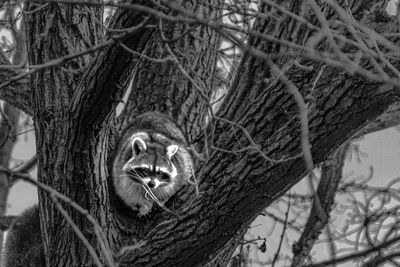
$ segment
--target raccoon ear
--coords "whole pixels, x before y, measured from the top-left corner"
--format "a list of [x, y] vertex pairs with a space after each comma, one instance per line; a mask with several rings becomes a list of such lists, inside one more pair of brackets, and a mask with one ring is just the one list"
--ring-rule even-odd
[[147, 150], [147, 147], [145, 142], [139, 137], [135, 137], [132, 141], [132, 151], [134, 157], [142, 152]]
[[167, 148], [167, 156], [170, 160], [174, 154], [178, 151], [178, 146], [174, 144], [173, 145], [169, 145]]

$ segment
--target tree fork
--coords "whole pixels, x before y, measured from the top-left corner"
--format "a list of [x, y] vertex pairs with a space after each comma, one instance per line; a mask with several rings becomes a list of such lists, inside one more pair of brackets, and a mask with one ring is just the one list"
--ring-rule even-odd
[[[215, 66], [215, 49], [197, 41], [195, 35], [183, 34], [189, 28], [157, 18], [151, 20], [152, 30], [136, 32], [126, 40], [127, 47], [140, 53], [144, 51], [149, 58], [170, 58], [161, 64], [132, 56], [115, 45], [98, 54], [88, 70], [90, 56], [62, 66], [73, 71], [64, 73], [58, 66], [43, 70], [32, 76], [33, 106], [39, 158], [39, 179], [70, 197], [88, 210], [97, 219], [104, 230], [114, 251], [121, 246], [136, 245], [136, 249], [127, 251], [121, 255], [121, 266], [202, 265], [217, 257], [226, 244], [242, 233], [255, 216], [304, 176], [306, 170], [302, 159], [297, 156], [301, 154], [297, 106], [284, 84], [272, 82], [274, 77], [264, 59], [254, 56], [254, 50], [247, 51], [240, 65], [237, 78], [217, 115], [213, 146], [232, 151], [248, 147], [246, 151], [239, 153], [227, 153], [213, 148], [209, 160], [198, 168], [197, 176], [200, 181], [200, 196], [195, 198], [192, 191], [182, 192], [174, 197], [176, 210], [181, 211], [178, 218], [164, 212], [157, 213], [149, 220], [139, 220], [131, 213], [112, 208], [109, 201], [113, 194], [106, 182], [108, 174], [106, 161], [114, 146], [110, 142], [114, 119], [113, 110], [121, 98], [134, 70], [134, 80], [129, 102], [118, 122], [119, 130], [129, 124], [134, 115], [148, 111], [158, 111], [166, 114], [176, 121], [191, 142], [203, 132], [207, 106], [203, 96], [209, 96], [213, 70]], [[383, 112], [394, 100], [395, 90], [383, 85], [369, 81], [357, 75], [352, 76], [327, 66], [321, 75], [332, 82], [328, 84], [317, 83], [312, 95], [314, 100], [309, 117], [313, 158], [316, 165], [326, 159], [330, 153], [368, 121]], [[96, 43], [99, 39], [85, 40], [89, 36], [100, 36], [101, 29], [92, 21], [84, 21], [85, 25], [94, 25], [81, 29], [74, 24], [74, 29], [83, 31], [69, 42], [64, 42], [68, 29], [60, 23], [61, 19], [71, 26], [77, 20], [90, 18], [84, 9], [56, 4], [51, 4], [27, 17], [30, 64], [39, 64]], [[48, 266], [72, 266], [91, 262], [90, 255], [71, 230], [45, 193], [39, 192], [42, 220], [42, 229]], [[275, 22], [258, 18], [252, 30], [290, 40], [296, 25], [295, 20], [287, 18], [277, 28]], [[305, 97], [310, 95], [309, 90], [322, 64], [314, 64], [311, 72], [292, 66], [285, 74]], [[294, 52], [281, 45], [252, 36], [250, 43], [258, 52]], [[99, 250], [92, 228], [83, 217], [68, 206], [67, 210], [94, 247]], [[133, 26], [144, 19], [141, 14], [126, 12], [117, 13], [115, 19], [126, 22], [125, 27]], [[373, 1], [350, 1], [355, 19], [362, 19], [361, 13], [373, 5]], [[195, 1], [184, 1], [185, 8], [195, 10], [199, 8], [212, 16], [218, 16], [212, 5], [203, 6]], [[219, 43], [218, 33], [208, 33], [209, 28], [199, 26], [195, 32], [208, 41]], [[275, 1], [280, 4], [291, 7], [297, 15], [304, 6], [295, 1]], [[309, 37], [310, 29], [305, 29], [296, 36], [295, 42], [303, 45]], [[245, 133], [235, 123], [243, 127], [259, 147], [252, 147]], [[260, 155], [259, 150], [278, 161], [270, 162]], [[282, 69], [288, 59], [274, 62]], [[48, 44], [61, 44], [60, 39], [66, 45], [62, 48]], [[48, 35], [36, 42], [36, 38], [43, 33]], [[133, 237], [146, 242], [135, 244]], [[282, 157], [292, 159], [280, 162]], [[203, 51], [193, 55], [192, 51]]]
[[[96, 55], [96, 60], [88, 64], [92, 57], [88, 55], [78, 58], [60, 66], [44, 69], [31, 76], [33, 87], [33, 104], [36, 140], [38, 155], [38, 173], [39, 181], [51, 186], [71, 198], [84, 207], [96, 218], [107, 234], [113, 225], [110, 221], [108, 197], [106, 160], [109, 142], [111, 114], [118, 103], [118, 94], [122, 98], [124, 89], [129, 83], [134, 60], [118, 47], [112, 46]], [[52, 3], [40, 9], [33, 11], [37, 6], [29, 3], [27, 10], [32, 10], [26, 17], [30, 64], [42, 64], [66, 54], [72, 54], [89, 48], [99, 43], [103, 35], [101, 26], [96, 22], [102, 20], [103, 8], [56, 4]], [[79, 266], [92, 260], [85, 247], [71, 229], [54, 205], [49, 195], [39, 190], [43, 242], [48, 266]], [[96, 249], [100, 250], [93, 231], [93, 226], [80, 214], [67, 205], [66, 209], [77, 225]], [[133, 11], [118, 11], [113, 25], [118, 28], [134, 26], [143, 21], [143, 15]], [[100, 104], [103, 109], [93, 117], [93, 109], [87, 99], [95, 99], [101, 94], [107, 102], [106, 108]], [[147, 39], [146, 35], [139, 31], [139, 35], [145, 39], [135, 38], [134, 33], [125, 41], [131, 48], [136, 49]], [[74, 96], [83, 95], [73, 103]], [[69, 112], [78, 108], [79, 114]], [[61, 251], [70, 251], [62, 254]], [[77, 107], [87, 108], [82, 110]]]
[[[113, 133], [111, 123], [115, 118], [113, 112], [124, 92], [131, 78], [131, 73], [138, 59], [120, 48], [113, 46], [96, 55], [96, 60], [89, 65], [88, 56], [67, 63], [68, 68], [80, 66], [80, 69], [71, 69], [71, 73], [63, 71], [58, 66], [42, 70], [32, 76], [32, 83], [37, 85], [33, 91], [33, 103], [37, 148], [41, 152], [39, 158], [38, 174], [40, 181], [51, 186], [70, 197], [96, 217], [109, 238], [112, 247], [120, 244], [118, 238], [123, 239], [114, 227], [119, 224], [112, 219], [109, 208], [107, 182], [108, 173], [106, 161], [113, 148], [108, 139]], [[101, 30], [86, 12], [84, 8], [52, 3], [30, 14], [26, 19], [29, 35], [29, 56], [31, 64], [41, 64], [67, 53], [72, 54], [83, 49], [87, 49], [86, 45], [95, 45], [98, 40], [86, 40], [91, 36], [100, 36]], [[40, 200], [43, 237], [47, 258], [47, 264], [51, 266], [75, 266], [92, 261], [86, 249], [71, 230], [46, 193], [39, 192]], [[140, 53], [152, 37], [153, 31], [146, 29], [132, 35], [123, 42], [128, 48]], [[128, 27], [136, 25], [144, 20], [144, 14], [132, 11], [117, 11], [114, 22], [115, 27]], [[92, 228], [83, 216], [69, 207], [65, 208], [94, 247], [99, 250]], [[71, 38], [70, 42], [64, 42], [64, 36], [70, 33], [64, 25], [60, 25], [61, 21], [70, 26], [82, 17], [90, 21], [81, 22], [83, 26], [90, 24], [94, 27], [81, 28], [74, 24], [74, 29], [81, 32], [75, 36], [84, 37], [80, 40]], [[206, 72], [199, 77], [205, 81], [212, 79], [216, 49], [212, 49], [213, 55], [209, 57], [207, 64], [212, 69], [210, 74], [205, 68], [200, 70]], [[200, 6], [194, 1], [187, 1], [188, 6]], [[38, 36], [43, 36], [46, 32], [46, 39], [34, 40]], [[53, 46], [62, 40], [63, 48]], [[184, 95], [191, 94], [190, 90], [186, 89]], [[99, 14], [97, 9], [93, 7], [94, 14]], [[73, 251], [70, 253], [60, 253], [64, 250]], [[217, 33], [211, 33], [212, 38], [216, 38]], [[166, 30], [171, 31], [168, 26], [164, 25]], [[198, 59], [200, 64], [205, 63]]]
[[[240, 153], [227, 153], [214, 150], [207, 162], [199, 170], [201, 196], [196, 198], [191, 207], [177, 219], [170, 216], [168, 222], [160, 227], [147, 239], [147, 243], [122, 259], [122, 266], [128, 266], [134, 263], [139, 266], [176, 265], [182, 264], [200, 266], [205, 264], [235, 236], [241, 233], [255, 217], [259, 213], [301, 179], [306, 173], [303, 159], [297, 157], [301, 154], [299, 124], [297, 117], [297, 104], [282, 83], [270, 83], [274, 78], [264, 60], [251, 54], [256, 50], [268, 53], [275, 52], [295, 52], [280, 45], [254, 37], [251, 42], [254, 48], [245, 54], [238, 71], [239, 75], [216, 116], [232, 121], [233, 125], [217, 119], [217, 126], [215, 132], [214, 146], [233, 151], [250, 146], [247, 151]], [[310, 108], [309, 115], [312, 149], [315, 164], [321, 163], [339, 146], [370, 120], [383, 112], [395, 99], [398, 91], [383, 84], [372, 82], [358, 75], [350, 75], [333, 67], [324, 67], [321, 80], [330, 80], [329, 84], [317, 83], [312, 95], [315, 102]], [[285, 73], [303, 95], [307, 96], [315, 78], [323, 66], [306, 61], [314, 67], [311, 71], [293, 67]], [[286, 21], [281, 21], [276, 31], [276, 24], [273, 20], [256, 21], [253, 30], [266, 34], [274, 33], [282, 39], [290, 39], [297, 22], [289, 17]], [[354, 17], [360, 19], [364, 11], [373, 5], [375, 1], [352, 1]], [[263, 152], [276, 161], [269, 162], [253, 147], [240, 127], [235, 126], [235, 122], [243, 126]], [[296, 14], [305, 14], [301, 9], [307, 6], [287, 1], [276, 1], [286, 7], [290, 6]], [[296, 37], [297, 42], [304, 44], [311, 35], [309, 30], [304, 29]], [[287, 62], [287, 58], [274, 62], [281, 67]], [[231, 132], [226, 132], [227, 126], [232, 126]], [[180, 196], [188, 199], [189, 192]], [[388, 24], [398, 23], [392, 20]], [[292, 158], [286, 161], [281, 158]]]

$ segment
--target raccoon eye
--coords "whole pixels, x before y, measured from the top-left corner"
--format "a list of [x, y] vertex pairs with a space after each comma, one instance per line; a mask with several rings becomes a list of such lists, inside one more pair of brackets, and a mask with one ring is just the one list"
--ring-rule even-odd
[[170, 180], [170, 178], [168, 174], [164, 173], [160, 173], [161, 180], [165, 180], [166, 181]]
[[144, 177], [149, 176], [150, 174], [150, 170], [145, 168], [135, 168], [134, 170], [139, 176]]

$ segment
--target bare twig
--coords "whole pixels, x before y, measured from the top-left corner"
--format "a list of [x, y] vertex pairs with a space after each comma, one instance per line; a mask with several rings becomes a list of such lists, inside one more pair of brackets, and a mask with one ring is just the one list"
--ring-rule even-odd
[[274, 259], [273, 257], [272, 267], [274, 267], [276, 263], [279, 258], [279, 255], [282, 245], [286, 231], [287, 227], [287, 223], [289, 216], [291, 204], [291, 195], [289, 192], [289, 200], [287, 206], [287, 210], [285, 216], [285, 221], [283, 225], [283, 228], [282, 233], [280, 237], [280, 240], [277, 251], [275, 254]]
[[[320, 181], [317, 192], [319, 200], [315, 199], [307, 222], [304, 230], [298, 242], [293, 245], [293, 252], [294, 256], [291, 267], [299, 267], [303, 265], [314, 244], [323, 228], [329, 223], [329, 214], [331, 210], [339, 183], [342, 177], [342, 170], [344, 165], [347, 148], [347, 145], [337, 151], [330, 160], [325, 163], [322, 168]], [[317, 208], [317, 202], [318, 200], [321, 208]]]
[[40, 70], [53, 66], [59, 65], [68, 61], [75, 58], [88, 54], [112, 45], [122, 40], [131, 34], [140, 29], [148, 22], [149, 17], [145, 19], [138, 25], [125, 29], [123, 33], [112, 36], [110, 39], [98, 45], [89, 48], [79, 52], [61, 57], [56, 59], [51, 60], [43, 64], [39, 65], [30, 65], [28, 70], [10, 78], [7, 81], [0, 84], [0, 89], [12, 83], [30, 75], [39, 71]]
[[12, 225], [16, 218], [17, 220], [18, 216], [1, 216], [0, 219], [0, 230], [3, 231], [7, 231]]
[[305, 265], [303, 266], [306, 267], [323, 267], [328, 266], [333, 264], [337, 264], [352, 260], [358, 259], [359, 258], [366, 257], [372, 253], [379, 251], [388, 247], [400, 241], [400, 236], [399, 236], [382, 243], [375, 247], [367, 249], [341, 257], [331, 260], [313, 264]]

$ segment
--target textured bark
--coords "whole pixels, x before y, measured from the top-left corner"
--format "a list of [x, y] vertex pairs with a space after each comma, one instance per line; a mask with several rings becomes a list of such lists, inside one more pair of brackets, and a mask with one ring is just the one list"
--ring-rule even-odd
[[[70, 103], [85, 70], [87, 69], [90, 57], [84, 56], [68, 62], [59, 66], [43, 69], [31, 76], [34, 120], [38, 158], [38, 180], [63, 193], [77, 202], [84, 207], [90, 208], [90, 212], [97, 211], [100, 203], [96, 203], [93, 194], [101, 190], [93, 190], [93, 182], [98, 173], [95, 164], [101, 164], [101, 158], [95, 150], [102, 148], [97, 146], [103, 142], [105, 138], [98, 138], [98, 142], [92, 142], [90, 132], [83, 134], [80, 139], [74, 141], [80, 144], [85, 143], [79, 150], [70, 147], [68, 142], [72, 136], [73, 130], [70, 126]], [[69, 6], [54, 4], [50, 4], [39, 11], [30, 13], [25, 18], [28, 36], [28, 47], [30, 64], [40, 65], [54, 59], [86, 49], [98, 43], [102, 35], [100, 26], [88, 12], [86, 8], [81, 6]], [[91, 256], [57, 210], [48, 193], [39, 190], [42, 238], [48, 266], [78, 266], [83, 262], [92, 262]], [[88, 231], [88, 225], [84, 217], [67, 206], [67, 210], [84, 232]], [[102, 8], [90, 8], [92, 13], [101, 21]], [[29, 4], [28, 10], [32, 10], [37, 6]], [[88, 234], [89, 241], [93, 234]]]
[[400, 125], [400, 102], [395, 102], [394, 104], [390, 105], [388, 109], [374, 120], [370, 122], [354, 136], [354, 140], [355, 139], [364, 135], [380, 131], [391, 127], [398, 126]]
[[[199, 24], [192, 28], [188, 34], [188, 26], [181, 22], [175, 23], [162, 20], [162, 36], [159, 30], [155, 32], [145, 49], [145, 55], [150, 58], [161, 59], [176, 57], [179, 63], [168, 60], [156, 62], [142, 58], [136, 67], [130, 94], [126, 105], [118, 121], [118, 129], [124, 129], [139, 114], [149, 111], [156, 111], [166, 114], [174, 120], [184, 133], [191, 144], [197, 136], [202, 134], [206, 124], [205, 119], [209, 103], [208, 98], [211, 94], [213, 88], [211, 86], [216, 65], [217, 49], [220, 42], [219, 33], [204, 25]], [[144, 239], [149, 232], [166, 219], [169, 214], [153, 212], [150, 219], [138, 218], [136, 214], [126, 210], [126, 207], [116, 200], [115, 204], [119, 214], [119, 224], [115, 231], [119, 245], [127, 246], [135, 244], [134, 240]], [[201, 14], [213, 21], [218, 22], [217, 18], [220, 18], [221, 11], [218, 7], [222, 7], [223, 1], [217, 0], [211, 1], [206, 5], [200, 1], [184, 1], [184, 8], [193, 14]], [[195, 81], [198, 87], [189, 80], [186, 74], [179, 69], [181, 65]], [[165, 46], [164, 38], [176, 41], [168, 42], [170, 53]], [[194, 195], [193, 188], [187, 188], [190, 192]], [[171, 262], [166, 264], [175, 264]], [[152, 208], [160, 210], [156, 207]]]
[[219, 249], [219, 253], [212, 259], [209, 260], [203, 267], [224, 266], [231, 267], [235, 267], [237, 262], [237, 258], [232, 258], [233, 254], [234, 254], [238, 247], [244, 240], [245, 231], [241, 234], [239, 234], [233, 239], [230, 242], [226, 243], [224, 247]]
[[[203, 25], [196, 27], [188, 32], [190, 26], [181, 22], [177, 23], [162, 20], [157, 24], [161, 25], [146, 49], [145, 55], [151, 58], [162, 59], [171, 58], [160, 63], [142, 59], [136, 69], [129, 98], [120, 120], [120, 128], [124, 128], [134, 119], [134, 115], [150, 111], [158, 111], [166, 114], [174, 120], [187, 137], [190, 143], [205, 129], [205, 119], [212, 90], [212, 85], [220, 40], [219, 34], [214, 31], [209, 27]], [[222, 0], [212, 0], [206, 5], [200, 1], [185, 1], [185, 9], [191, 13], [206, 17], [213, 23], [220, 22], [215, 19], [222, 15]], [[179, 69], [181, 65], [187, 74], [194, 80], [195, 84]], [[175, 56], [178, 63], [173, 60]], [[166, 48], [167, 44], [171, 51]], [[167, 40], [163, 40], [164, 36]], [[168, 40], [176, 40], [172, 42]]]
[[[186, 265], [195, 266], [205, 264], [216, 256], [221, 248], [229, 242], [251, 222], [255, 216], [302, 178], [306, 172], [303, 159], [299, 158], [273, 164], [266, 160], [254, 149], [239, 153], [226, 153], [215, 150], [197, 175], [201, 181], [200, 189], [201, 195], [195, 199], [190, 208], [181, 213], [179, 219], [171, 218], [147, 238], [147, 244], [137, 249], [137, 253], [133, 253], [123, 258], [123, 266], [135, 265], [140, 266], [173, 266]], [[238, 76], [218, 115], [239, 124], [245, 128], [264, 153], [275, 159], [295, 156], [301, 154], [299, 122], [296, 118], [297, 112], [296, 102], [287, 91], [286, 86], [280, 83], [268, 83], [273, 78], [267, 65], [263, 59], [254, 57], [249, 51], [244, 57], [238, 70]], [[342, 143], [367, 122], [383, 112], [395, 99], [395, 91], [385, 85], [374, 83], [357, 75], [353, 76], [337, 69], [327, 67], [317, 83], [312, 95], [315, 102], [311, 105], [309, 117], [313, 158], [316, 165], [322, 162]], [[249, 145], [247, 138], [241, 129], [220, 121], [215, 130], [214, 145], [233, 152]], [[256, 22], [255, 29], [265, 33], [273, 33], [281, 39], [290, 39], [300, 43], [305, 43], [310, 35], [303, 29], [298, 30], [303, 34], [293, 35], [298, 26], [295, 20], [287, 18], [277, 27], [274, 21]], [[285, 73], [305, 96], [322, 66], [314, 63], [312, 72], [293, 67]], [[253, 39], [251, 43], [255, 48], [268, 53], [277, 52], [293, 52], [277, 44]], [[301, 2], [276, 1], [297, 13], [305, 14]], [[353, 11], [356, 17], [374, 4], [374, 1], [358, 1]], [[286, 63], [284, 58], [278, 65]], [[306, 61], [308, 65], [313, 63]]]
[[[108, 175], [107, 162], [110, 148], [115, 107], [122, 98], [124, 91], [130, 81], [132, 70], [138, 59], [116, 46], [112, 46], [97, 54], [88, 70], [89, 56], [77, 59], [60, 66], [45, 69], [33, 75], [31, 81], [35, 86], [33, 93], [33, 103], [38, 155], [38, 172], [39, 180], [61, 192], [88, 210], [91, 215], [97, 219], [100, 225], [107, 234], [112, 248], [116, 252], [126, 238], [126, 229], [120, 226], [120, 221], [111, 216], [114, 210], [110, 210], [107, 179]], [[33, 13], [26, 19], [29, 36], [29, 57], [32, 64], [41, 64], [58, 57], [85, 49], [98, 43], [99, 37], [87, 39], [91, 36], [99, 36], [100, 30], [90, 17], [86, 16], [85, 9], [78, 6], [69, 6], [58, 4], [51, 4], [37, 12]], [[48, 266], [79, 266], [84, 263], [93, 264], [91, 256], [57, 210], [47, 193], [40, 191], [39, 196], [42, 226], [42, 235], [45, 246], [45, 252]], [[122, 41], [133, 51], [141, 53], [154, 32], [151, 28], [134, 32]], [[112, 25], [116, 28], [132, 27], [144, 21], [143, 15], [133, 10], [129, 11], [117, 11]], [[95, 249], [99, 250], [91, 223], [87, 222], [85, 217], [67, 205], [66, 209], [75, 222]], [[214, 67], [216, 49], [211, 49], [212, 54], [208, 57], [211, 71]], [[210, 82], [209, 70], [201, 69], [205, 74]], [[189, 89], [184, 89], [182, 95], [190, 94]], [[37, 37], [46, 35], [45, 40]], [[74, 69], [70, 73], [64, 69]], [[94, 10], [95, 15], [102, 11]], [[182, 30], [182, 26], [177, 26], [178, 30]], [[164, 26], [169, 30], [174, 27]], [[146, 1], [137, 1], [141, 3], [149, 3]], [[203, 59], [199, 56], [200, 65]], [[158, 20], [150, 19], [150, 23]], [[72, 35], [67, 40], [66, 35]], [[209, 36], [216, 36], [215, 32]]]

